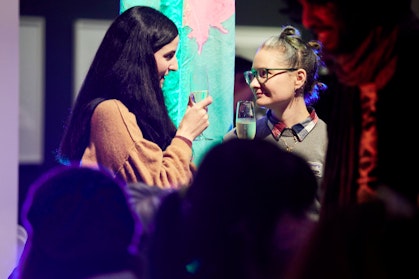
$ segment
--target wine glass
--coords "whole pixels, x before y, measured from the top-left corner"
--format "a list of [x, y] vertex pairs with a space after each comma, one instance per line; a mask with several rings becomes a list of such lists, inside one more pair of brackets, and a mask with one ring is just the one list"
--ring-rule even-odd
[[253, 101], [245, 100], [241, 100], [237, 102], [236, 115], [236, 132], [239, 139], [254, 139], [256, 132], [256, 123], [255, 110], [255, 106]]
[[[191, 74], [190, 91], [191, 98], [194, 103], [197, 103], [201, 101], [206, 98], [209, 94], [209, 90], [208, 77], [207, 73], [205, 69], [201, 69], [199, 70], [195, 69]], [[202, 133], [196, 137], [194, 141], [208, 140], [212, 140], [212, 139], [208, 137], [203, 133]]]

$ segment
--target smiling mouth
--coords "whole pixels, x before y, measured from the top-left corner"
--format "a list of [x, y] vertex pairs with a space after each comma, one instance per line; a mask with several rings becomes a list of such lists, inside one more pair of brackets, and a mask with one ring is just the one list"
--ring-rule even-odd
[[162, 88], [165, 80], [164, 76], [160, 78], [160, 85]]

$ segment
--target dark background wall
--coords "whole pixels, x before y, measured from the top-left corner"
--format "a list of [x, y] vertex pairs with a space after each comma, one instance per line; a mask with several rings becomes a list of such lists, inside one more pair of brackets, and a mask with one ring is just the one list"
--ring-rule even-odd
[[111, 0], [73, 0], [65, 1], [43, 0], [39, 1], [35, 0], [20, 0], [20, 16], [37, 16], [45, 18], [45, 80], [44, 105], [45, 109], [44, 114], [44, 164], [19, 164], [19, 209], [24, 199], [29, 185], [46, 170], [57, 164], [54, 158], [54, 151], [57, 147], [63, 130], [63, 124], [68, 114], [68, 110], [71, 105], [73, 93], [73, 22], [78, 18], [107, 19], [113, 19], [119, 14], [119, 1]]

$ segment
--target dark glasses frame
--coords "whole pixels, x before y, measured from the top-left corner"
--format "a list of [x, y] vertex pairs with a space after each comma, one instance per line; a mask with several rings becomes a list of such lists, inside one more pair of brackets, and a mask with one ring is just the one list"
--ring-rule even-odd
[[[255, 77], [261, 85], [265, 83], [271, 78], [277, 75], [287, 72], [294, 71], [298, 70], [298, 68], [261, 68], [253, 69], [253, 68], [249, 71], [245, 71], [244, 74], [243, 72], [246, 83], [249, 85]], [[271, 70], [281, 70], [283, 71], [278, 73], [272, 74], [270, 72]], [[271, 74], [270, 76], [268, 75]]]

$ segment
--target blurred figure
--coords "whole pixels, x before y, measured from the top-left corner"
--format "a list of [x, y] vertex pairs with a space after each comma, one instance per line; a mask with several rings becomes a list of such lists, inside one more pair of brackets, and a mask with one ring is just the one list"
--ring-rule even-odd
[[138, 215], [141, 221], [143, 228], [143, 234], [146, 232], [152, 231], [153, 227], [153, 222], [154, 216], [159, 207], [161, 202], [163, 198], [176, 189], [168, 188], [162, 188], [155, 186], [151, 186], [141, 182], [137, 182], [135, 183], [130, 183], [127, 185], [129, 194], [128, 199], [134, 210]]
[[239, 279], [280, 278], [294, 257], [309, 232], [316, 223], [309, 215], [316, 194], [317, 186], [316, 178], [305, 160], [293, 153], [285, 152], [274, 144], [261, 139], [249, 140], [232, 139], [215, 146], [207, 153], [202, 162], [192, 185], [184, 191], [177, 191], [168, 195], [163, 201], [157, 214], [156, 225], [150, 250], [150, 260], [149, 271], [152, 279], [211, 278], [224, 279]]
[[157, 209], [153, 223], [152, 229], [147, 240], [146, 247], [141, 243], [144, 261], [144, 271], [147, 279], [174, 279], [193, 278], [187, 273], [187, 269], [194, 267], [186, 267], [187, 246], [184, 242], [188, 240], [185, 234], [185, 226], [183, 218], [183, 200], [184, 190], [176, 190], [164, 197], [161, 201], [160, 205]]
[[341, 208], [328, 219], [321, 219], [308, 241], [306, 249], [296, 257], [296, 261], [290, 269], [287, 279], [309, 279], [313, 278], [332, 279], [348, 279], [371, 278], [391, 279], [406, 278], [419, 278], [418, 261], [417, 253], [419, 249], [419, 217], [418, 212], [405, 212], [401, 209], [405, 207], [404, 201], [399, 199], [396, 193], [387, 193], [382, 199], [369, 202], [351, 205], [345, 208]]
[[[285, 26], [280, 29], [279, 35], [268, 38], [258, 49], [253, 60], [252, 69], [244, 73], [246, 80], [256, 97], [256, 104], [268, 109], [265, 116], [257, 121], [255, 138], [260, 138], [273, 142], [280, 147], [290, 152], [294, 152], [307, 160], [316, 176], [320, 186], [322, 178], [328, 140], [326, 123], [318, 117], [315, 110], [312, 106], [319, 98], [321, 93], [326, 89], [326, 85], [319, 81], [319, 72], [322, 66], [321, 53], [321, 45], [316, 41], [305, 42], [301, 37], [299, 30], [292, 26]], [[234, 129], [225, 135], [224, 140], [237, 137], [236, 130]], [[322, 194], [319, 187], [317, 201], [321, 199]], [[315, 210], [318, 215], [320, 202]]]
[[22, 214], [23, 224], [28, 232], [28, 238], [15, 276], [10, 278], [27, 279], [91, 279], [98, 278], [137, 279], [141, 278], [142, 266], [137, 249], [141, 226], [137, 216], [132, 209], [127, 200], [125, 184], [113, 178], [110, 173], [88, 168], [75, 166], [61, 166], [48, 171], [32, 185], [23, 206]]
[[419, 39], [419, 20], [412, 11], [410, 0], [402, 0], [394, 2], [386, 2], [375, 0], [366, 1], [360, 0], [349, 1], [343, 0], [299, 0], [303, 25], [312, 31], [324, 46], [324, 55], [329, 74], [326, 76], [331, 100], [327, 108], [327, 117], [329, 142], [323, 184], [325, 195], [322, 205], [325, 214], [332, 213], [341, 207], [376, 199], [378, 188], [389, 188], [399, 193], [414, 207], [419, 206], [419, 183], [411, 183], [416, 180], [416, 165], [411, 163], [411, 155], [402, 149], [412, 130], [412, 121], [415, 117], [416, 103], [409, 100], [410, 96], [403, 95], [416, 90], [417, 72], [411, 70], [413, 65], [419, 65], [418, 43]]
[[166, 76], [171, 72], [179, 70], [176, 55], [179, 42], [179, 34], [175, 23], [159, 11], [147, 6], [135, 6], [126, 10], [115, 19], [107, 31], [96, 53], [73, 107], [60, 144], [57, 157], [60, 162], [64, 164], [76, 162], [82, 165], [107, 168], [127, 182], [142, 182], [164, 188], [179, 187], [190, 183], [196, 167], [192, 162], [192, 141], [208, 127], [209, 123], [206, 107], [212, 103], [212, 96], [194, 105], [190, 99], [184, 115], [177, 128], [170, 118], [166, 107], [162, 87]]
[[[139, 243], [139, 251], [142, 261], [146, 266], [148, 259], [150, 239], [152, 239], [155, 228], [155, 224], [154, 221], [156, 214], [160, 207], [163, 199], [170, 194], [176, 191], [183, 189], [184, 187], [176, 189], [170, 188], [162, 188], [155, 186], [151, 186], [141, 182], [128, 183], [128, 194], [129, 192], [128, 200], [136, 213], [137, 213], [142, 225], [142, 231]], [[147, 270], [144, 270], [144, 278], [148, 278]]]

